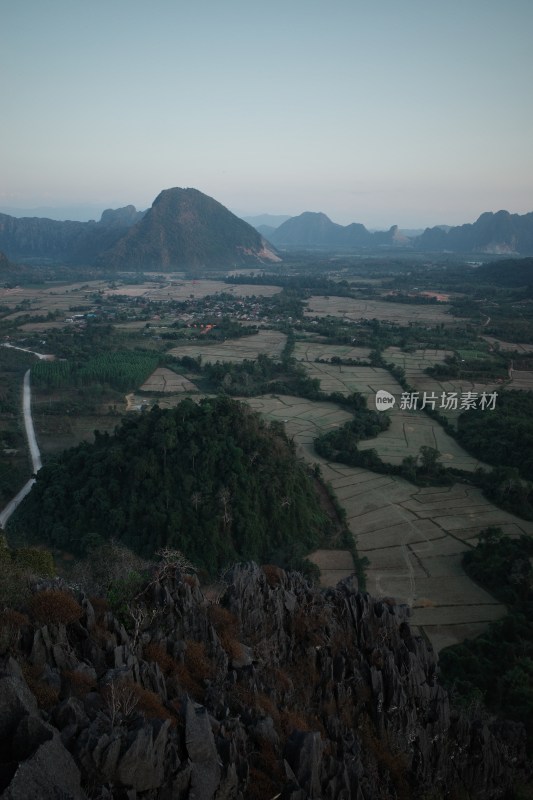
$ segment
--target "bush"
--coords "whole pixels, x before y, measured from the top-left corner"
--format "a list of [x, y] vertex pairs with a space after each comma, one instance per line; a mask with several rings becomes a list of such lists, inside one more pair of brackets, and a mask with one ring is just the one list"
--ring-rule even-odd
[[54, 561], [52, 555], [49, 551], [37, 548], [31, 548], [20, 548], [12, 551], [12, 558], [15, 565], [37, 576], [50, 577], [54, 577], [55, 573]]
[[95, 688], [95, 682], [93, 678], [85, 672], [78, 670], [71, 670], [63, 672], [62, 677], [66, 682], [70, 693], [76, 697], [81, 699], [87, 695], [91, 691]]
[[28, 604], [31, 615], [39, 622], [46, 624], [70, 624], [80, 619], [83, 614], [83, 610], [81, 606], [68, 591], [56, 589], [50, 589], [38, 592], [32, 596]]
[[177, 663], [167, 652], [164, 646], [158, 643], [152, 642], [145, 646], [143, 652], [144, 659], [158, 664], [163, 674], [169, 675], [176, 671], [178, 667]]
[[0, 615], [0, 653], [4, 653], [12, 651], [16, 649], [20, 635], [21, 629], [30, 622], [27, 616], [11, 609], [5, 609]]
[[31, 665], [26, 662], [21, 664], [22, 671], [27, 684], [30, 690], [34, 695], [37, 701], [39, 708], [45, 710], [49, 710], [55, 706], [59, 701], [59, 695], [58, 691], [39, 678], [42, 674], [42, 666], [38, 665]]
[[230, 611], [219, 605], [213, 605], [209, 607], [209, 617], [216, 631], [222, 646], [231, 658], [237, 659], [242, 658], [242, 646], [238, 639], [239, 627], [239, 623], [237, 618]]
[[185, 640], [186, 648], [184, 658], [184, 663], [178, 664], [177, 671], [178, 680], [183, 690], [190, 694], [196, 699], [202, 699], [204, 691], [204, 681], [212, 676], [213, 672], [213, 667], [207, 656], [204, 643], [192, 640]]

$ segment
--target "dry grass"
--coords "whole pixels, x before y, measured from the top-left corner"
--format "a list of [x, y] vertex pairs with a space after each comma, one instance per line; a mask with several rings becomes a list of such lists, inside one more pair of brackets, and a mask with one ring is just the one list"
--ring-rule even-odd
[[70, 694], [80, 699], [84, 697], [95, 688], [95, 682], [90, 676], [83, 672], [76, 670], [71, 670], [62, 672], [62, 678], [66, 681]]
[[146, 719], [169, 719], [174, 725], [176, 721], [174, 717], [163, 704], [159, 695], [143, 687], [138, 684], [134, 684], [132, 688], [138, 701], [137, 709], [142, 712]]
[[284, 571], [279, 567], [275, 565], [268, 564], [266, 565], [262, 565], [261, 568], [265, 575], [268, 585], [271, 587], [281, 584]]
[[144, 647], [143, 652], [144, 659], [150, 662], [154, 662], [158, 664], [161, 670], [164, 675], [172, 675], [178, 668], [178, 663], [167, 652], [164, 646], [158, 643], [150, 643]]
[[204, 643], [190, 640], [185, 640], [186, 648], [184, 656], [184, 663], [177, 663], [176, 675], [181, 688], [197, 700], [201, 701], [204, 693], [204, 681], [213, 676], [213, 666], [206, 653], [206, 649]]
[[83, 610], [81, 606], [74, 598], [71, 594], [63, 590], [45, 590], [32, 595], [28, 604], [31, 615], [40, 623], [49, 624], [70, 624], [80, 619], [83, 614]]
[[59, 695], [58, 691], [40, 679], [42, 672], [42, 665], [32, 665], [27, 662], [20, 663], [24, 677], [29, 688], [35, 697], [39, 708], [44, 710], [48, 710], [54, 707], [59, 701]]
[[16, 650], [19, 640], [22, 628], [30, 622], [26, 615], [11, 609], [5, 609], [0, 615], [0, 653], [12, 652]]
[[242, 658], [243, 653], [242, 646], [238, 638], [240, 625], [238, 619], [229, 611], [218, 604], [214, 604], [209, 607], [208, 615], [216, 631], [222, 646], [231, 658], [236, 659]]
[[313, 729], [307, 718], [300, 713], [293, 711], [287, 710], [281, 712], [280, 715], [281, 727], [284, 734], [288, 736], [295, 730], [304, 732], [308, 732]]

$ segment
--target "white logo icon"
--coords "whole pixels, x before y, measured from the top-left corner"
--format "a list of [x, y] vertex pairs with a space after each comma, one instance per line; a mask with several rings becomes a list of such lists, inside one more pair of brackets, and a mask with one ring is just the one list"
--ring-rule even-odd
[[388, 392], [384, 390], [379, 390], [376, 394], [375, 399], [376, 411], [385, 411], [393, 408], [395, 403], [395, 399], [393, 395]]

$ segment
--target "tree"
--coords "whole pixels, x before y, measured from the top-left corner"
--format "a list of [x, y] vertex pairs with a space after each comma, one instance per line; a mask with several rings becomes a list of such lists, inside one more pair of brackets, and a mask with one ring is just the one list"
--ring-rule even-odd
[[424, 445], [420, 447], [419, 455], [422, 470], [429, 475], [433, 475], [441, 465], [438, 465], [438, 460], [441, 454], [437, 449], [429, 446]]

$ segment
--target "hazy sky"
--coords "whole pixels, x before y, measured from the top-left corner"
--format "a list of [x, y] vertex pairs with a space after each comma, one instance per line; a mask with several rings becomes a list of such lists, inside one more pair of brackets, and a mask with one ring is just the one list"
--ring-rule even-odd
[[361, 222], [370, 227], [416, 226], [473, 221], [483, 211], [505, 208], [514, 213], [533, 211], [533, 46], [533, 0], [269, 0], [91, 0], [0, 0], [0, 208], [94, 204], [99, 209], [132, 203], [147, 208], [161, 189], [176, 186], [199, 188], [239, 214], [325, 212], [338, 223]]

